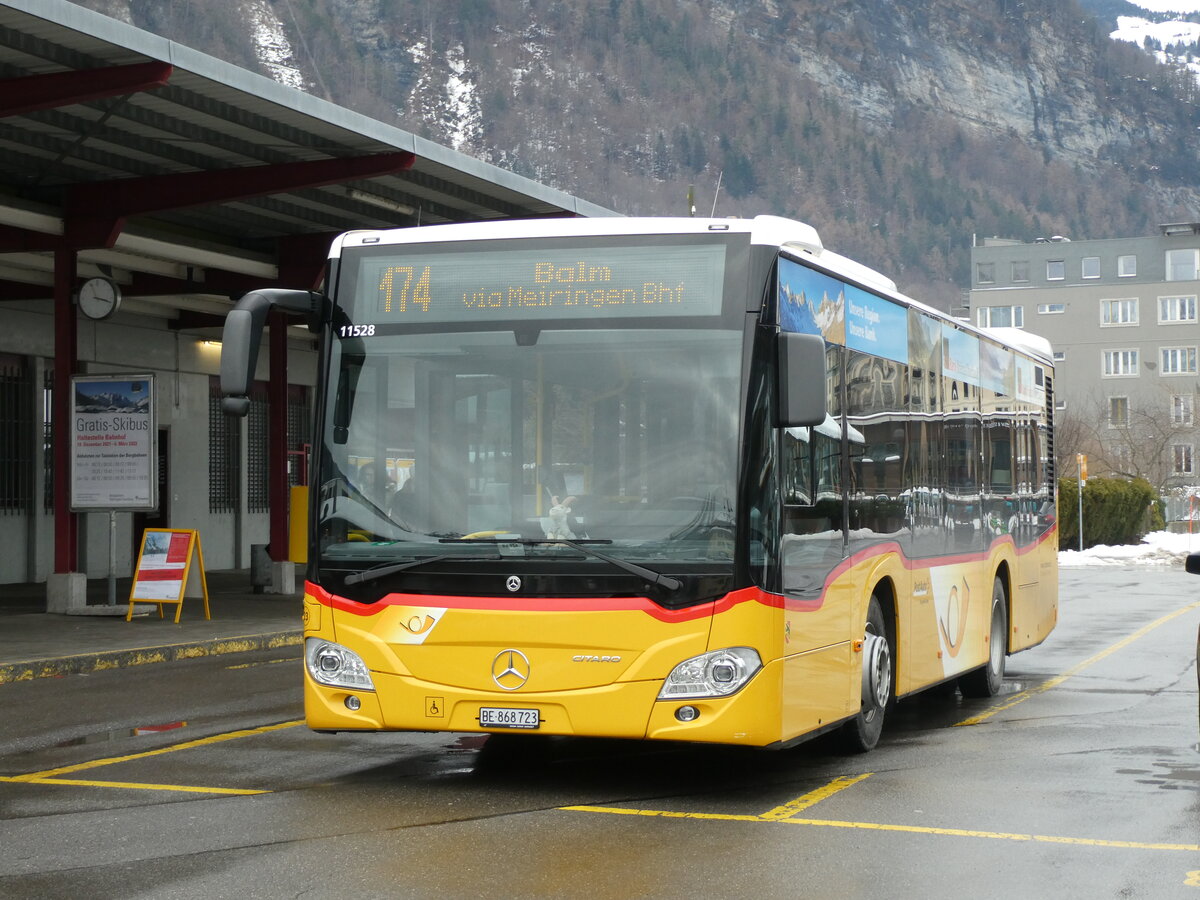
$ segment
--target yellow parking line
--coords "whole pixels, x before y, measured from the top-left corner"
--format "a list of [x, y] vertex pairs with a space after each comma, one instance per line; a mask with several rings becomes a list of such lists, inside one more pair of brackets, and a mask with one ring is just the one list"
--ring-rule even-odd
[[796, 818], [795, 814], [869, 777], [870, 773], [857, 776], [838, 777], [828, 784], [785, 804], [759, 815], [714, 814], [638, 809], [622, 807], [576, 806], [560, 807], [561, 810], [623, 815], [791, 824], [821, 827], [949, 836], [1025, 842], [1037, 842], [1113, 848], [1196, 852], [1200, 850], [1200, 844], [1181, 844], [1125, 841], [1014, 833], [994, 832], [975, 829], [962, 829], [804, 818]]
[[181, 743], [158, 749], [117, 757], [106, 758], [8, 778], [4, 780], [22, 782], [31, 782], [99, 767], [180, 751], [293, 727], [304, 723], [302, 719], [282, 723], [220, 734]]
[[559, 807], [560, 810], [611, 814], [618, 815], [647, 816], [671, 818], [740, 821], [761, 821], [760, 817], [755, 815], [745, 815], [649, 810], [614, 807], [580, 806]]
[[291, 656], [278, 659], [268, 660], [226, 666], [225, 668], [229, 670], [236, 670], [262, 666], [265, 665], [292, 662], [298, 662], [303, 658], [300, 656]]
[[1056, 687], [1085, 669], [1141, 638], [1160, 626], [1200, 606], [1200, 601], [1196, 601], [1150, 623], [1104, 650], [1081, 662], [1059, 675], [1042, 684], [1013, 695], [1008, 701], [995, 706], [980, 714], [956, 723], [956, 727], [980, 724], [998, 713], [1005, 711], [1032, 697]]
[[787, 819], [799, 812], [809, 808], [824, 799], [869, 777], [870, 773], [852, 777], [840, 777], [826, 785], [774, 809], [764, 812], [759, 818], [770, 820], [782, 820]]
[[561, 810], [627, 815], [756, 822], [757, 821], [776, 821], [783, 820], [818, 803], [822, 800], [869, 777], [868, 773], [862, 775], [836, 778], [828, 784], [760, 815], [723, 814], [634, 809], [625, 807], [604, 807], [583, 805], [562, 807]]
[[1038, 842], [1116, 848], [1197, 852], [1200, 848], [1200, 844], [1181, 844], [1123, 841], [1028, 834], [994, 832], [974, 830], [827, 820], [790, 818], [781, 820], [788, 824], [939, 835], [993, 839], [1026, 842]]
[[0, 776], [0, 782], [16, 782], [32, 784], [45, 784], [144, 790], [199, 793], [226, 795], [249, 795], [271, 793], [267, 790], [222, 788], [178, 785], [104, 781], [54, 778], [6, 777]]

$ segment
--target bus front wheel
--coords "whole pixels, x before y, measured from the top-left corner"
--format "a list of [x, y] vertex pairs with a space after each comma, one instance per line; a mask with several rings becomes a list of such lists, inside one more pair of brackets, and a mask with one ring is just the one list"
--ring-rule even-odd
[[887, 706], [891, 698], [892, 684], [892, 649], [881, 602], [873, 593], [869, 602], [864, 632], [862, 655], [861, 707], [857, 715], [842, 727], [843, 744], [848, 751], [858, 753], [869, 751], [875, 747], [881, 734]]

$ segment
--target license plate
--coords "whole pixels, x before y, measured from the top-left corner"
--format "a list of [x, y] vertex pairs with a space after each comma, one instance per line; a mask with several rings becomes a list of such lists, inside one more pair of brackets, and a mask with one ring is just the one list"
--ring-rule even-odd
[[540, 724], [539, 710], [535, 709], [517, 708], [486, 708], [479, 709], [479, 722], [481, 727], [486, 728], [538, 729]]

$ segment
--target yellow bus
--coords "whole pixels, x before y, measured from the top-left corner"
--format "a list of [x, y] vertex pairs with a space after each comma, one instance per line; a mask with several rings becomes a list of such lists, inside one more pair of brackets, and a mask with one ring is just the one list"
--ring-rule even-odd
[[[325, 292], [260, 291], [244, 296], [226, 322], [222, 370], [227, 412], [241, 412], [265, 313], [272, 307], [305, 313], [322, 337], [310, 546], [304, 602], [306, 720], [318, 731], [449, 731], [593, 736], [781, 747], [836, 729], [854, 752], [874, 747], [890, 705], [927, 687], [955, 683], [971, 697], [999, 691], [1007, 655], [1042, 642], [1058, 618], [1052, 355], [1046, 342], [1023, 331], [978, 329], [900, 294], [890, 279], [825, 249], [813, 227], [765, 215], [749, 220], [616, 218], [493, 222], [345, 233], [332, 244]], [[397, 490], [381, 468], [395, 446], [412, 458]], [[375, 477], [363, 477], [361, 460], [379, 460]]]

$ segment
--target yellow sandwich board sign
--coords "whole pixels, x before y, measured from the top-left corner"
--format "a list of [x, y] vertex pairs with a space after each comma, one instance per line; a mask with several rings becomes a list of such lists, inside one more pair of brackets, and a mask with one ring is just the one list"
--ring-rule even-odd
[[160, 618], [163, 618], [163, 604], [176, 604], [175, 623], [179, 622], [184, 596], [203, 597], [204, 619], [210, 619], [209, 602], [199, 535], [196, 530], [160, 529], [145, 529], [131, 589], [126, 620], [131, 621], [135, 603], [158, 603]]

